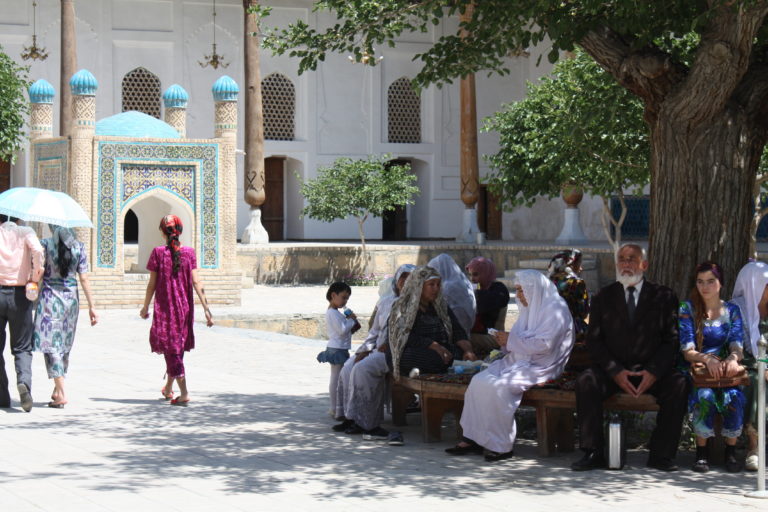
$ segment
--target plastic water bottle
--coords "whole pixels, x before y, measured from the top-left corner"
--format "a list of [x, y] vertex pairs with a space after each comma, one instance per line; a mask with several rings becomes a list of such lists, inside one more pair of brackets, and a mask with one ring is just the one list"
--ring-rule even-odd
[[25, 291], [26, 298], [30, 301], [34, 301], [38, 299], [39, 290], [38, 283], [31, 281], [26, 284]]
[[625, 463], [625, 458], [626, 454], [625, 447], [625, 442], [622, 430], [622, 424], [618, 414], [613, 413], [610, 418], [608, 425], [608, 452], [607, 456], [608, 468], [617, 470], [622, 469]]
[[352, 309], [346, 308], [343, 313], [345, 317], [350, 317], [353, 313]]

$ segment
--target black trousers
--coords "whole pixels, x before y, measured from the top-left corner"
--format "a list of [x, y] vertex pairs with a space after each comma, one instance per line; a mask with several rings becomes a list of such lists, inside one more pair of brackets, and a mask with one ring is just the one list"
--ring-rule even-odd
[[15, 367], [17, 378], [17, 384], [24, 383], [30, 391], [32, 386], [31, 369], [34, 325], [32, 316], [33, 304], [26, 298], [24, 285], [17, 287], [0, 287], [0, 407], [10, 407], [9, 382], [5, 367], [4, 353], [6, 341], [6, 324], [9, 328], [11, 352], [14, 357]]
[[[686, 414], [689, 389], [688, 379], [681, 373], [675, 370], [659, 378], [647, 392], [655, 397], [660, 409], [657, 416], [657, 423], [649, 443], [649, 459], [654, 460], [667, 459], [671, 460], [675, 458], [681, 434], [682, 424]], [[585, 450], [602, 450], [604, 446], [603, 401], [621, 390], [614, 380], [610, 377], [599, 366], [593, 366], [580, 374], [576, 382], [577, 420], [580, 428], [580, 447]]]

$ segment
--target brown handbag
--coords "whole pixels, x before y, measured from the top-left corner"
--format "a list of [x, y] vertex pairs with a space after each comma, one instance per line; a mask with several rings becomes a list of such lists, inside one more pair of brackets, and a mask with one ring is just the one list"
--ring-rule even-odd
[[698, 388], [721, 388], [750, 385], [750, 380], [746, 368], [742, 365], [740, 372], [733, 376], [729, 377], [722, 376], [716, 379], [710, 373], [707, 367], [702, 363], [697, 362], [691, 365], [691, 374], [694, 386]]

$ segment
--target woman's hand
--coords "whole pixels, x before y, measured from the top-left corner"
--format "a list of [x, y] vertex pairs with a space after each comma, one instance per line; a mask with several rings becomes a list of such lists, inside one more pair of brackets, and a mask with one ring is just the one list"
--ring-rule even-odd
[[89, 314], [91, 325], [92, 326], [96, 325], [98, 321], [98, 316], [94, 308], [93, 307], [89, 307]]
[[497, 331], [495, 334], [495, 340], [497, 344], [500, 348], [502, 348], [506, 347], [507, 341], [508, 341], [509, 333], [505, 331]]
[[723, 376], [728, 377], [732, 377], [738, 374], [742, 369], [741, 365], [737, 361], [731, 357], [727, 357], [721, 364]]
[[452, 362], [453, 358], [452, 354], [444, 347], [437, 342], [433, 342], [429, 347], [431, 349], [437, 352], [445, 364], [448, 364]]
[[212, 327], [214, 324], [211, 312], [209, 308], [206, 308], [204, 311], [206, 319], [206, 323], [207, 327]]
[[148, 310], [148, 306], [144, 305], [140, 311], [139, 316], [143, 319], [147, 319], [149, 316]]
[[362, 360], [366, 357], [371, 354], [371, 351], [364, 351], [359, 353], [355, 354], [355, 359], [354, 363], [360, 362]]
[[478, 358], [474, 352], [470, 350], [471, 351], [465, 351], [463, 355], [463, 359], [469, 361], [477, 361]]
[[714, 379], [718, 379], [722, 376], [723, 370], [721, 362], [717, 357], [710, 355], [704, 354], [705, 358], [703, 362], [707, 368], [710, 374]]

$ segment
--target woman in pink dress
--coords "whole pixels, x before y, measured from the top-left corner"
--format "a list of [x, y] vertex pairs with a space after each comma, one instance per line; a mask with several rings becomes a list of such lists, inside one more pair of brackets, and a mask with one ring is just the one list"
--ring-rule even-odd
[[[149, 317], [148, 308], [154, 294], [155, 297], [153, 319], [150, 333], [150, 344], [152, 352], [164, 354], [166, 364], [166, 383], [161, 392], [165, 400], [169, 400], [172, 405], [185, 406], [190, 402], [183, 361], [183, 353], [194, 348], [194, 306], [193, 287], [204, 309], [208, 328], [213, 325], [212, 317], [198, 273], [194, 249], [181, 245], [179, 237], [183, 229], [182, 221], [176, 215], [166, 215], [161, 221], [159, 227], [166, 240], [166, 245], [154, 248], [147, 264], [150, 275], [143, 307], [140, 312], [140, 316], [145, 319]], [[174, 379], [178, 385], [181, 393], [174, 399], [173, 384]]]

